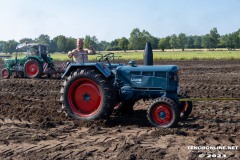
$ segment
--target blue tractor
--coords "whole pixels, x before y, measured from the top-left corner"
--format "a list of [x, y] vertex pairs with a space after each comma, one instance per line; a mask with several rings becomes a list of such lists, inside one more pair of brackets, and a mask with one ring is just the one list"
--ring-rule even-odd
[[110, 53], [103, 56], [95, 63], [85, 63], [79, 64], [73, 63], [69, 65], [62, 77], [64, 80], [62, 84], [60, 100], [62, 104], [62, 108], [67, 115], [75, 119], [86, 120], [105, 118], [109, 117], [112, 113], [114, 109], [122, 111], [122, 112], [131, 111], [135, 102], [141, 99], [146, 100], [153, 100], [147, 111], [147, 117], [149, 121], [153, 126], [166, 128], [175, 126], [179, 122], [181, 118], [186, 118], [190, 115], [192, 108], [192, 102], [180, 102], [178, 98], [185, 98], [178, 94], [179, 87], [178, 66], [174, 65], [144, 66], [137, 66], [134, 61], [130, 61], [129, 65], [119, 64], [112, 64], [109, 60], [115, 57], [113, 53]]

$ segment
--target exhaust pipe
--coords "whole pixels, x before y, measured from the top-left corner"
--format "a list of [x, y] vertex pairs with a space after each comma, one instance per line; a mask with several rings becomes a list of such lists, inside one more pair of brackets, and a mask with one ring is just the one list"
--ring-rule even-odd
[[144, 65], [153, 65], [153, 54], [152, 50], [151, 43], [146, 43], [146, 46], [145, 47], [143, 61], [144, 59]]

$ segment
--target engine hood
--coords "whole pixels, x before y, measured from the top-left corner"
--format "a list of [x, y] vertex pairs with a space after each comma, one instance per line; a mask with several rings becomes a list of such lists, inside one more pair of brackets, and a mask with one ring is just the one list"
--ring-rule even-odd
[[178, 85], [178, 81], [176, 78], [174, 81], [174, 76], [177, 76], [178, 68], [178, 66], [174, 65], [160, 65], [158, 66], [121, 66], [117, 67], [116, 72], [117, 70], [117, 79], [122, 82], [123, 85], [129, 85], [134, 88], [144, 88], [151, 89], [151, 88], [168, 90], [172, 87], [173, 87], [175, 91]]
[[178, 66], [174, 65], [158, 65], [156, 66], [133, 66], [135, 67], [129, 66], [119, 66], [118, 69], [122, 71], [142, 71], [140, 72], [147, 71], [153, 72], [160, 71], [169, 71], [167, 72], [171, 71], [174, 72], [178, 71]]

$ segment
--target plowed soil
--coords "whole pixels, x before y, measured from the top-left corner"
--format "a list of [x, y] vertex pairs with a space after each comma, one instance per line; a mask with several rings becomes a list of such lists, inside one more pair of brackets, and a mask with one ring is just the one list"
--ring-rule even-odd
[[[70, 119], [61, 112], [61, 106], [59, 102], [59, 93], [61, 80], [55, 79], [17, 79], [12, 78], [5, 80], [0, 78], [0, 159], [98, 159], [191, 159], [205, 159], [199, 157], [200, 155], [206, 157], [212, 154], [225, 155], [227, 159], [240, 159], [240, 149], [234, 150], [191, 150], [187, 146], [236, 146], [240, 147], [240, 101], [200, 101], [194, 102], [194, 108], [192, 113], [188, 120], [180, 122], [177, 127], [169, 129], [158, 129], [151, 126], [148, 122], [146, 116], [146, 112], [149, 102], [140, 101], [135, 104], [134, 109], [134, 113], [130, 115], [120, 116], [113, 115], [109, 120], [83, 122]], [[190, 97], [197, 98], [240, 98], [240, 60], [231, 60], [227, 61], [221, 60], [216, 61], [212, 60], [196, 61], [160, 61], [159, 64], [177, 64], [180, 68], [180, 72], [181, 90], [187, 92]], [[0, 70], [3, 66], [3, 62], [0, 60]]]

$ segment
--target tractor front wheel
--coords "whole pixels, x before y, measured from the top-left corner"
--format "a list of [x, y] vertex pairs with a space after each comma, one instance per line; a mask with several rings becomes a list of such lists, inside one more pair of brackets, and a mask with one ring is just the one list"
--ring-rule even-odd
[[112, 84], [110, 79], [105, 78], [102, 74], [94, 70], [84, 69], [80, 70], [80, 69], [71, 74], [64, 82], [60, 93], [62, 94], [60, 101], [62, 102], [62, 107], [67, 114], [69, 116], [76, 119], [86, 120], [90, 120], [109, 117], [113, 111], [115, 100], [114, 92]]
[[2, 78], [4, 79], [8, 79], [10, 76], [9, 70], [7, 68], [3, 68], [5, 69], [2, 69], [1, 74]]
[[147, 111], [147, 117], [149, 121], [153, 126], [161, 128], [165, 128], [174, 127], [179, 122], [179, 118], [180, 112], [178, 107], [176, 103], [172, 100], [168, 98], [159, 98], [155, 100], [154, 101], [149, 107]]
[[43, 71], [43, 67], [41, 63], [38, 60], [34, 59], [29, 59], [25, 62], [24, 67], [24, 73], [26, 77], [31, 78], [39, 78], [41, 75]]

